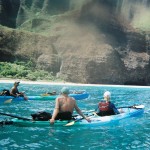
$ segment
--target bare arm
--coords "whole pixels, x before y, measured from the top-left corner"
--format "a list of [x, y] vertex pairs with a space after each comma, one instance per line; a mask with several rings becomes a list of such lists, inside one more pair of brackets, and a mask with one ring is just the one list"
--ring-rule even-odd
[[91, 120], [84, 115], [79, 108], [76, 103], [75, 101], [75, 109], [79, 115], [80, 115], [89, 122], [91, 122]]
[[16, 89], [12, 88], [11, 87], [10, 94], [11, 95], [15, 97], [18, 95], [14, 94], [14, 90]]
[[53, 114], [51, 120], [50, 118], [50, 123], [53, 124], [54, 124], [55, 120], [56, 117], [59, 112], [59, 102], [57, 97], [55, 104], [55, 106]]

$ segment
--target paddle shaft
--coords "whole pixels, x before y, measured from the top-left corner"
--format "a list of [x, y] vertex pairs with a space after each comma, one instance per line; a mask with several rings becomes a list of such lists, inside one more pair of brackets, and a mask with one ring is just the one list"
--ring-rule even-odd
[[118, 107], [118, 109], [123, 108], [131, 108], [136, 109], [140, 109], [142, 108], [137, 108], [136, 105], [131, 105], [133, 106], [130, 106]]
[[[83, 117], [81, 118], [68, 123], [65, 125], [63, 126], [70, 126], [74, 125], [74, 123], [84, 119]], [[87, 117], [92, 116], [94, 116], [92, 115], [94, 114], [90, 115]]]
[[84, 119], [83, 117], [81, 118], [74, 121], [75, 122], [77, 122]]
[[[81, 120], [86, 119], [82, 117], [82, 118], [75, 120], [73, 121], [76, 122], [77, 122]], [[89, 117], [95, 115], [93, 113], [90, 115], [86, 117]]]
[[0, 115], [10, 116], [11, 117], [20, 119], [25, 120], [29, 120], [27, 121], [31, 120], [31, 119], [18, 116], [10, 114], [5, 113], [1, 113], [0, 111]]

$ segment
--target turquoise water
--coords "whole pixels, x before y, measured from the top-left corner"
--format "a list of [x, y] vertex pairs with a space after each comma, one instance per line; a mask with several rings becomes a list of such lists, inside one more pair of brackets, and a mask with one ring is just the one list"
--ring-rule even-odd
[[[77, 101], [79, 107], [85, 112], [92, 109], [93, 111], [100, 99], [102, 99], [102, 95], [105, 90], [109, 90], [112, 94], [111, 100], [119, 107], [122, 106], [129, 106], [135, 104], [145, 104], [145, 111], [143, 115], [134, 118], [130, 118], [122, 120], [113, 124], [106, 125], [95, 127], [73, 127], [75, 126], [67, 127], [57, 127], [53, 126], [45, 127], [26, 127], [6, 126], [0, 127], [0, 150], [54, 150], [79, 150], [77, 149], [86, 150], [129, 150], [133, 149], [138, 150], [149, 150], [150, 144], [150, 106], [149, 102], [150, 98], [150, 87], [134, 87], [100, 86], [69, 86], [71, 90], [86, 90], [92, 96], [85, 100], [81, 100]], [[16, 115], [24, 117], [30, 117], [30, 114], [39, 111], [43, 111], [43, 110], [52, 112], [54, 105], [54, 101], [23, 101], [19, 102], [13, 102], [10, 104], [0, 104], [0, 112], [10, 113]], [[63, 85], [51, 85], [33, 84], [35, 85], [27, 84], [20, 84], [19, 88], [21, 92], [25, 90], [27, 95], [39, 95], [43, 93], [48, 91], [55, 90], [59, 92]], [[0, 83], [0, 90], [7, 88], [9, 89], [12, 85], [11, 83], [3, 84], [5, 83]], [[6, 118], [5, 116], [0, 116], [0, 121]]]

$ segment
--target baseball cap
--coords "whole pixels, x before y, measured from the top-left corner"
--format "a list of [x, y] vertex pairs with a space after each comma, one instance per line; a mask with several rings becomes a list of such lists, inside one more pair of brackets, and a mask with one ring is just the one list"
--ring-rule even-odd
[[61, 89], [61, 93], [64, 94], [69, 94], [69, 88], [68, 87], [64, 87]]
[[20, 82], [19, 81], [15, 81], [14, 84], [19, 84]]

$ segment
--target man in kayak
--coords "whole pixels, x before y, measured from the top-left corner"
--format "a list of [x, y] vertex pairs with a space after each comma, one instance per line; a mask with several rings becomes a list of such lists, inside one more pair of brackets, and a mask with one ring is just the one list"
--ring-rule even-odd
[[10, 93], [11, 96], [17, 97], [21, 96], [19, 97], [24, 97], [24, 100], [28, 100], [29, 99], [25, 96], [24, 92], [20, 92], [18, 91], [18, 87], [20, 82], [17, 82], [17, 81], [13, 84], [15, 85], [11, 88]]
[[56, 91], [51, 91], [53, 92], [47, 92], [41, 95], [43, 96], [56, 95], [57, 95]]
[[102, 116], [108, 116], [112, 115], [119, 114], [119, 112], [115, 106], [110, 100], [111, 94], [109, 91], [106, 91], [103, 96], [104, 98], [104, 100], [100, 102], [99, 102], [98, 106], [96, 110], [97, 115]]
[[63, 87], [61, 90], [61, 96], [60, 96], [57, 98], [56, 99], [54, 111], [51, 120], [50, 118], [50, 123], [53, 124], [54, 124], [55, 120], [61, 119], [62, 120], [71, 120], [72, 118], [72, 114], [74, 110], [74, 108], [79, 115], [80, 115], [89, 122], [91, 122], [90, 119], [85, 116], [78, 107], [74, 98], [68, 96], [69, 92], [69, 89], [67, 87]]

